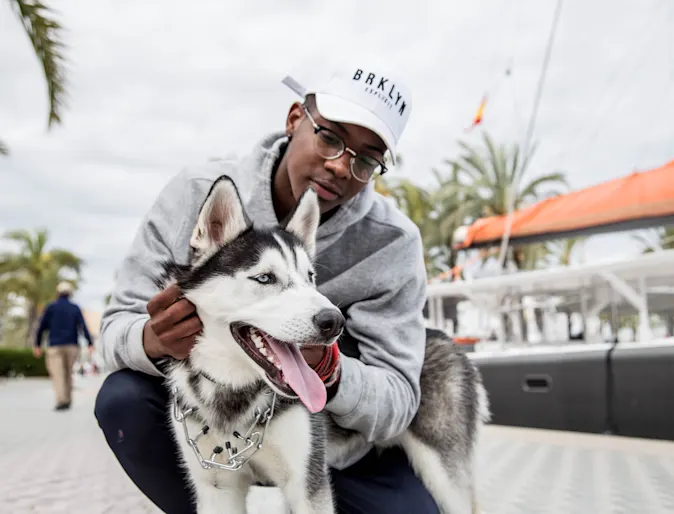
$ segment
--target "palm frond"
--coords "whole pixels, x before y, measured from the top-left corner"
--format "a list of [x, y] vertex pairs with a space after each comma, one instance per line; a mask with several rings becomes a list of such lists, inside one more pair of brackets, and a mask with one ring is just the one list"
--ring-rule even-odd
[[[459, 146], [466, 152], [461, 157], [461, 159], [468, 163], [480, 175], [486, 178], [489, 178], [489, 168], [478, 151], [474, 148], [463, 142], [458, 142]], [[459, 161], [459, 168], [467, 171], [463, 165], [462, 166]]]
[[556, 172], [540, 176], [530, 182], [520, 193], [520, 199], [524, 200], [530, 197], [534, 197], [538, 198], [540, 196], [539, 187], [546, 184], [559, 184], [568, 185], [564, 174]]
[[519, 182], [526, 171], [530, 163], [532, 158], [533, 158], [538, 147], [538, 142], [533, 143], [527, 155], [523, 156], [521, 167], [517, 171], [516, 182]]
[[32, 267], [32, 261], [28, 256], [19, 254], [4, 253], [0, 255], [0, 276], [7, 274], [12, 274], [28, 270]]
[[661, 238], [660, 242], [660, 246], [664, 249], [674, 249], [674, 230], [670, 229], [667, 229], [664, 234]]
[[642, 253], [651, 253], [657, 251], [672, 249], [674, 248], [674, 228], [657, 227], [657, 228], [646, 229], [636, 234], [632, 235], [633, 239], [640, 244]]
[[24, 298], [30, 296], [33, 290], [32, 286], [32, 282], [29, 277], [22, 275], [14, 275], [0, 280], [0, 289], [4, 294], [13, 293]]
[[513, 177], [517, 173], [520, 158], [521, 151], [519, 145], [514, 145], [513, 148], [511, 160], [511, 164], [513, 172]]
[[435, 179], [438, 185], [438, 187], [441, 187], [447, 180], [437, 168], [433, 167], [432, 169], [431, 167], [431, 173]]
[[478, 180], [480, 176], [480, 170], [473, 164], [466, 161], [466, 156], [463, 156], [458, 160], [445, 159], [444, 163], [451, 167], [451, 173], [449, 179], [445, 178], [444, 182], [448, 181], [461, 182], [461, 175], [466, 173], [471, 181]]
[[488, 169], [493, 177], [492, 183], [497, 186], [502, 186], [505, 182], [507, 178], [507, 172], [504, 152], [499, 148], [496, 147], [488, 133], [484, 132], [483, 134], [483, 138], [488, 151], [488, 154], [491, 165]]
[[61, 40], [62, 27], [53, 17], [53, 10], [37, 0], [13, 0], [9, 2], [14, 8], [31, 42], [35, 52], [42, 66], [48, 90], [49, 102], [49, 110], [48, 127], [61, 122], [61, 111], [65, 104], [66, 91], [65, 68], [65, 60], [62, 50], [64, 46]]
[[49, 253], [52, 261], [60, 268], [69, 268], [79, 273], [81, 270], [83, 264], [83, 260], [81, 258], [66, 250], [58, 249], [52, 249]]
[[655, 229], [651, 229], [634, 234], [631, 237], [642, 246], [642, 252], [646, 253], [657, 245], [657, 241], [653, 241], [653, 237], [656, 236], [657, 238], [657, 232]]
[[31, 233], [27, 230], [13, 230], [5, 233], [3, 237], [8, 240], [16, 242], [24, 245], [29, 248], [32, 243], [32, 237]]
[[43, 229], [30, 232], [25, 230], [16, 230], [7, 232], [4, 236], [6, 240], [15, 242], [19, 244], [19, 251], [0, 253], [0, 291], [11, 292], [23, 298], [30, 309], [30, 316], [38, 315], [47, 303], [54, 298], [57, 284], [63, 280], [67, 280], [73, 284], [76, 289], [81, 277], [82, 259], [67, 250], [56, 248], [48, 249], [48, 231]]

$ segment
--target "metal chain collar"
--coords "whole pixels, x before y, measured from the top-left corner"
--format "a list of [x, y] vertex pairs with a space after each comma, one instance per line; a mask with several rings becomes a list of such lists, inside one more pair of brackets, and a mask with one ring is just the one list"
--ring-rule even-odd
[[[173, 389], [173, 413], [175, 420], [181, 423], [187, 443], [193, 450], [202, 468], [236, 471], [249, 461], [256, 452], [262, 448], [264, 437], [269, 422], [273, 416], [276, 400], [276, 393], [272, 392], [272, 399], [271, 404], [264, 412], [259, 408], [255, 408], [255, 418], [246, 433], [242, 435], [237, 431], [233, 432], [234, 437], [244, 442], [246, 446], [239, 452], [228, 440], [225, 444], [227, 463], [215, 461], [223, 452], [223, 447], [215, 446], [209, 459], [203, 457], [197, 445], [198, 440], [210, 430], [209, 425], [204, 425], [199, 433], [193, 439], [189, 433], [186, 418], [197, 412], [197, 408], [190, 408], [185, 411], [179, 408], [177, 397], [177, 388]], [[261, 430], [255, 429], [261, 424]]]

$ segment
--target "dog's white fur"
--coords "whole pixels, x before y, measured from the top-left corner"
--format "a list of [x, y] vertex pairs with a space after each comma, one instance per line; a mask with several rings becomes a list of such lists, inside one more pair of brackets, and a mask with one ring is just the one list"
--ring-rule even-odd
[[[303, 343], [315, 340], [317, 333], [311, 319], [319, 310], [335, 307], [315, 289], [312, 266], [319, 212], [316, 193], [309, 189], [302, 197], [286, 228], [301, 240], [307, 252], [297, 252], [296, 266], [291, 250], [279, 239], [281, 250], [270, 248], [263, 251], [257, 264], [230, 275], [216, 275], [185, 295], [195, 304], [203, 325], [203, 332], [189, 357], [192, 367], [224, 382], [234, 389], [242, 389], [262, 378], [272, 389], [277, 390], [264, 371], [241, 348], [229, 330], [231, 322], [242, 322], [258, 327], [278, 339]], [[318, 440], [311, 436], [312, 424], [318, 421], [328, 427], [334, 426], [328, 417], [321, 414], [311, 415], [300, 402], [274, 416], [266, 433], [263, 447], [244, 468], [238, 471], [203, 470], [184, 437], [181, 426], [171, 417], [175, 438], [194, 489], [199, 514], [244, 513], [246, 496], [251, 485], [259, 481], [275, 483], [281, 489], [293, 514], [329, 514], [335, 512], [326, 463], [319, 464], [319, 471], [325, 474], [325, 481], [313, 495], [309, 494], [307, 484], [312, 446]], [[447, 514], [468, 514], [475, 508], [472, 462], [444, 463], [440, 454], [409, 431], [396, 441], [390, 441], [382, 446], [397, 444], [404, 448], [412, 465], [441, 508]], [[191, 242], [195, 252], [194, 267], [203, 264], [222, 246], [232, 241], [250, 227], [233, 182], [221, 179], [215, 185], [201, 211]], [[245, 432], [254, 418], [255, 408], [265, 410], [270, 404], [270, 395], [261, 394], [254, 397], [243, 413], [230, 425], [210, 426], [210, 431], [197, 442], [203, 456], [209, 457], [214, 446], [224, 445], [234, 431]], [[216, 392], [216, 384], [201, 380], [199, 398], [188, 383], [190, 373], [178, 364], [169, 372], [169, 385], [178, 388], [187, 404], [198, 406]], [[344, 438], [329, 430], [332, 435], [328, 442], [326, 459], [336, 459], [361, 436], [354, 433]], [[272, 272], [278, 277], [279, 286], [262, 286], [249, 277]], [[478, 409], [481, 421], [488, 419], [487, 397], [480, 397]], [[205, 424], [188, 418], [187, 422], [191, 435], [197, 434]], [[478, 396], [485, 393], [479, 387]]]
[[[307, 251], [297, 253], [297, 266], [288, 266], [294, 260], [286, 244], [277, 238], [282, 250], [271, 248], [264, 251], [256, 265], [241, 270], [233, 276], [217, 275], [185, 296], [196, 305], [204, 329], [191, 353], [190, 360], [194, 367], [224, 381], [233, 388], [242, 387], [262, 379], [275, 391], [275, 385], [267, 379], [266, 373], [243, 351], [231, 334], [230, 322], [243, 322], [259, 328], [278, 339], [303, 343], [315, 340], [318, 334], [311, 318], [322, 309], [337, 309], [315, 289], [311, 259], [315, 246], [315, 235], [319, 218], [315, 193], [311, 191], [304, 195], [285, 228], [303, 241]], [[245, 513], [245, 500], [249, 487], [259, 481], [271, 481], [280, 487], [293, 514], [334, 513], [329, 483], [311, 499], [307, 497], [307, 462], [310, 456], [309, 413], [300, 403], [274, 416], [265, 435], [263, 447], [244, 468], [238, 471], [206, 470], [201, 467], [184, 437], [182, 427], [171, 417], [174, 433], [194, 488], [199, 513]], [[232, 241], [248, 228], [249, 223], [232, 182], [225, 180], [219, 182], [206, 200], [193, 233], [191, 244], [198, 256], [194, 265], [198, 266], [216, 253], [219, 247]], [[231, 440], [233, 431], [244, 433], [254, 418], [255, 408], [265, 410], [270, 404], [270, 395], [262, 395], [251, 403], [236, 425], [212, 427], [197, 443], [203, 456], [209, 457], [214, 447]], [[198, 406], [202, 400], [189, 392], [187, 372], [177, 366], [171, 372], [169, 384], [184, 393], [189, 404]], [[249, 277], [272, 272], [278, 279], [280, 287], [257, 284]], [[204, 425], [188, 418], [187, 423], [191, 435], [196, 435]], [[215, 393], [216, 385], [202, 380], [202, 394]]]

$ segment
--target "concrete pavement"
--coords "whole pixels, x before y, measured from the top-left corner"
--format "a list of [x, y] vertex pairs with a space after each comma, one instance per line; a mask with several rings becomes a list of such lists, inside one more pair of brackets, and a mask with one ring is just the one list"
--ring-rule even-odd
[[[478, 493], [483, 514], [596, 514], [642, 513], [671, 514], [674, 510], [674, 443], [580, 434], [498, 427], [487, 427], [478, 458]], [[107, 446], [93, 415], [94, 397], [103, 378], [77, 378], [72, 410], [65, 412], [53, 412], [53, 393], [49, 382], [42, 379], [0, 380], [0, 514], [51, 513], [87, 514], [110, 513], [135, 514], [160, 512], [128, 479]], [[274, 489], [255, 490], [249, 499], [250, 513], [276, 514], [284, 511], [282, 501]]]
[[3, 471], [0, 481], [0, 512], [13, 514], [34, 513], [151, 513], [161, 512], [141, 494], [126, 476], [108, 448], [93, 416], [93, 404], [96, 392], [102, 380], [98, 377], [78, 380], [71, 411], [53, 412], [54, 396], [49, 381], [39, 379], [0, 381], [0, 410], [3, 420], [0, 424], [0, 467]]

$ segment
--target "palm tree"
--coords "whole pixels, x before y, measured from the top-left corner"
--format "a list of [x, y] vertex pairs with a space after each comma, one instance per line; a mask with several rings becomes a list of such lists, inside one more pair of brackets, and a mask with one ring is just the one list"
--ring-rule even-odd
[[391, 193], [389, 181], [380, 175], [376, 175], [374, 181], [374, 187], [376, 192], [386, 197], [390, 197]]
[[[445, 196], [437, 194], [443, 189], [443, 185], [452, 178], [444, 178], [437, 170], [432, 169], [437, 185], [431, 188], [424, 188], [417, 186], [407, 179], [394, 180], [379, 176], [375, 176], [375, 191], [382, 195], [393, 199], [401, 210], [420, 228], [424, 245], [426, 267], [429, 277], [450, 269], [456, 264], [457, 253], [452, 247], [452, 237], [457, 226], [450, 215], [456, 208], [457, 202], [447, 200]], [[396, 154], [396, 168], [401, 169], [404, 164], [404, 157], [400, 154]], [[390, 160], [387, 155], [386, 164], [390, 165]]]
[[515, 258], [514, 260], [521, 265], [520, 269], [530, 270], [552, 265], [561, 266], [570, 266], [574, 250], [578, 244], [585, 240], [584, 236], [583, 237], [569, 238], [542, 243], [532, 243], [520, 246], [514, 248]]
[[558, 265], [563, 266], [568, 266], [571, 264], [571, 260], [574, 251], [577, 246], [585, 241], [586, 237], [577, 237], [573, 238], [568, 238], [551, 242], [547, 244], [548, 251], [551, 257], [553, 257]]
[[[374, 182], [375, 191], [380, 194], [386, 197], [390, 197], [392, 193], [390, 189], [390, 182], [395, 179], [388, 179], [381, 175], [375, 175]], [[400, 153], [396, 153], [396, 163], [395, 167], [398, 169], [402, 169], [404, 162], [404, 158]], [[392, 161], [387, 152], [384, 159], [384, 163], [389, 169], [392, 165]]]
[[544, 243], [533, 243], [530, 244], [519, 246], [513, 248], [513, 259], [520, 270], [533, 270], [549, 265], [549, 261], [551, 253], [550, 247]]
[[436, 169], [431, 169], [437, 184], [432, 196], [432, 200], [435, 207], [433, 225], [435, 229], [431, 234], [430, 244], [436, 248], [438, 253], [442, 256], [443, 266], [446, 270], [452, 269], [457, 263], [458, 254], [453, 245], [453, 240], [456, 229], [460, 227], [463, 219], [467, 213], [461, 202], [458, 188], [454, 187], [458, 180], [458, 168], [455, 164], [448, 175], [444, 176]]
[[0, 346], [9, 347], [20, 347], [24, 346], [26, 341], [25, 318], [22, 319], [19, 313], [13, 309], [21, 306], [17, 304], [16, 298], [11, 294], [0, 289]]
[[[64, 67], [65, 61], [62, 51], [64, 45], [61, 41], [61, 25], [52, 17], [53, 11], [39, 0], [10, 0], [10, 5], [18, 16], [32, 44], [35, 53], [41, 64], [47, 85], [49, 100], [48, 128], [61, 123], [61, 110], [64, 105], [65, 97], [65, 71]], [[0, 155], [8, 155], [8, 148], [0, 140]]]
[[[524, 184], [522, 180], [530, 162], [533, 152], [521, 159], [519, 145], [509, 148], [503, 145], [497, 147], [487, 133], [483, 133], [485, 149], [472, 147], [465, 143], [458, 142], [463, 151], [457, 160], [448, 159], [444, 162], [452, 167], [451, 178], [446, 181], [439, 196], [452, 201], [456, 207], [448, 214], [452, 219], [448, 223], [458, 226], [466, 223], [470, 223], [481, 217], [504, 215], [508, 213], [510, 195], [514, 194], [514, 209], [520, 209], [530, 202], [559, 194], [557, 187], [568, 185], [564, 174], [557, 172], [541, 175]], [[524, 264], [524, 255], [520, 249], [515, 249], [513, 258], [520, 269]]]
[[[82, 264], [82, 259], [67, 250], [57, 248], [47, 249], [48, 234], [46, 230], [39, 230], [32, 234], [25, 230], [9, 231], [4, 238], [20, 245], [18, 253], [6, 252], [0, 255], [0, 290], [14, 294], [24, 300], [27, 314], [27, 324], [29, 341], [34, 333], [39, 316], [47, 303], [53, 299], [57, 283], [63, 280], [68, 280], [76, 288], [79, 281]], [[74, 274], [75, 278], [69, 278], [63, 273], [69, 271]]]
[[657, 227], [657, 228], [645, 231], [643, 233], [635, 235], [634, 237], [641, 245], [642, 249], [642, 253], [651, 253], [662, 250], [674, 249], [674, 227]]

